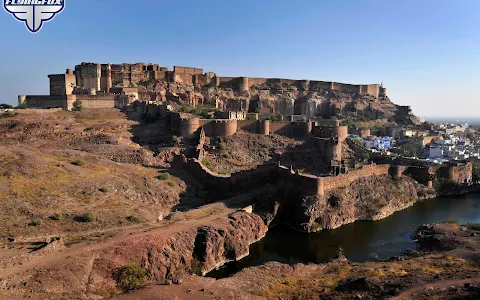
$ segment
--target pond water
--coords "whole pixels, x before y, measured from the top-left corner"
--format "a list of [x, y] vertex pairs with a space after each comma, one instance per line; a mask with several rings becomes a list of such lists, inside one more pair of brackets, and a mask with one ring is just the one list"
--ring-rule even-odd
[[472, 193], [464, 195], [435, 198], [416, 203], [415, 205], [402, 211], [397, 212], [385, 219], [378, 221], [359, 221], [346, 225], [334, 230], [328, 230], [315, 233], [299, 233], [283, 225], [272, 228], [262, 240], [250, 246], [250, 255], [239, 261], [229, 263], [217, 270], [211, 272], [206, 276], [220, 278], [229, 276], [246, 267], [260, 265], [266, 262], [273, 261], [290, 264], [301, 263], [322, 263], [335, 256], [339, 248], [342, 247], [345, 255], [349, 260], [359, 262], [387, 259], [393, 256], [401, 255], [405, 250], [415, 248], [415, 243], [410, 237], [411, 233], [422, 224], [435, 223], [446, 221], [457, 221], [461, 224], [472, 223], [480, 223], [480, 193]]

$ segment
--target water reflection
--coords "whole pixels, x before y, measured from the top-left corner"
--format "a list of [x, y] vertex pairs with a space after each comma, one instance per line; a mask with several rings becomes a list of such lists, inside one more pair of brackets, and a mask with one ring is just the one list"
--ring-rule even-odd
[[339, 245], [343, 248], [345, 254], [350, 260], [360, 262], [371, 260], [385, 259], [400, 254], [407, 249], [416, 247], [410, 238], [410, 234], [422, 224], [433, 223], [450, 220], [455, 220], [462, 224], [475, 222], [480, 224], [480, 193], [471, 194], [452, 197], [442, 197], [421, 202], [408, 209], [398, 212], [387, 218], [376, 222], [368, 221], [360, 221], [340, 227], [339, 229], [319, 232], [314, 234], [298, 233], [283, 225], [271, 229], [263, 240], [251, 246], [249, 256], [237, 262], [233, 262], [218, 270], [212, 271], [208, 276], [219, 278], [231, 275], [245, 267], [258, 265], [270, 261], [277, 261], [290, 264], [311, 262], [318, 263], [324, 262], [336, 255]]

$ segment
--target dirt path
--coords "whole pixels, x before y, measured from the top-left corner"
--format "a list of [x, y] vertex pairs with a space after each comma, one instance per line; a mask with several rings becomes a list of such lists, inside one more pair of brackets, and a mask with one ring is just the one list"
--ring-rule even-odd
[[[129, 229], [118, 234], [114, 237], [104, 242], [93, 244], [77, 244], [59, 251], [54, 251], [43, 256], [38, 256], [16, 265], [9, 267], [0, 270], [0, 278], [16, 274], [57, 261], [86, 252], [96, 252], [121, 242], [133, 242], [143, 237], [154, 233], [156, 234], [160, 233], [165, 236], [169, 236], [182, 231], [199, 227], [221, 218], [225, 218], [231, 213], [236, 211], [242, 207], [242, 203], [258, 194], [264, 192], [263, 188], [250, 193], [231, 198], [222, 202], [213, 203], [193, 210], [181, 213], [176, 213], [178, 218], [186, 218], [167, 225], [161, 227], [152, 229], [138, 228]], [[105, 232], [109, 231], [111, 229], [106, 229]]]
[[403, 292], [399, 295], [391, 299], [394, 300], [402, 300], [413, 299], [412, 295], [425, 292], [426, 290], [433, 289], [446, 289], [452, 286], [458, 286], [463, 285], [467, 283], [476, 284], [480, 284], [480, 277], [474, 277], [476, 278], [459, 279], [445, 280], [441, 280], [436, 282], [430, 283], [412, 288], [407, 290]]

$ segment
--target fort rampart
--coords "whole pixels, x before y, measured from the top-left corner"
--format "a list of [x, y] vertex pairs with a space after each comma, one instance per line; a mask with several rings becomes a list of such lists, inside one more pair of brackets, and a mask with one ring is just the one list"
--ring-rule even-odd
[[250, 189], [254, 189], [262, 187], [268, 184], [277, 182], [277, 164], [267, 164], [251, 170], [234, 173], [230, 175], [223, 175], [215, 173], [206, 167], [197, 158], [190, 158], [192, 159], [187, 159], [186, 164], [189, 171], [192, 176], [207, 188], [215, 191], [221, 193], [241, 192]]
[[56, 108], [61, 108], [65, 110], [70, 110], [73, 108], [73, 104], [77, 101], [81, 102], [83, 108], [122, 108], [129, 104], [131, 101], [128, 96], [124, 95], [106, 94], [92, 95], [80, 94], [78, 95], [59, 95], [51, 96], [39, 95], [19, 96], [19, 105], [28, 107], [29, 108], [43, 109]]
[[276, 78], [264, 78], [242, 77], [218, 77], [219, 84], [222, 86], [235, 88], [241, 91], [245, 91], [256, 85], [275, 84], [284, 84], [295, 85], [306, 88], [315, 89], [335, 90], [347, 93], [356, 93], [364, 95], [368, 94], [377, 97], [386, 91], [381, 88], [379, 84], [351, 84], [327, 81], [303, 80]]
[[386, 175], [390, 174], [391, 165], [367, 165], [357, 170], [351, 171], [346, 174], [342, 174], [337, 176], [323, 177], [318, 177], [313, 175], [296, 173], [284, 166], [280, 166], [276, 164], [267, 164], [251, 170], [234, 173], [230, 175], [223, 175], [215, 173], [203, 165], [200, 160], [193, 158], [187, 160], [187, 166], [191, 174], [201, 183], [210, 189], [229, 191], [240, 191], [246, 188], [258, 188], [266, 184], [285, 183], [285, 185], [292, 186], [303, 196], [311, 196], [315, 195], [322, 196], [335, 189], [345, 187], [350, 185], [355, 181], [361, 178], [376, 175]]
[[[300, 138], [310, 135], [312, 128], [312, 124], [308, 122], [291, 122], [285, 121], [277, 122], [273, 122], [269, 120], [237, 120], [215, 119], [201, 119], [196, 116], [183, 116], [179, 113], [173, 112], [166, 112], [166, 121], [171, 129], [177, 134], [183, 137], [190, 138], [194, 137], [198, 132], [200, 128], [204, 129], [206, 136], [211, 137], [225, 137], [230, 136], [240, 131], [257, 134], [265, 134], [263, 135], [275, 134], [282, 135], [294, 138]], [[153, 104], [149, 104], [145, 107], [138, 103], [137, 112], [142, 113], [147, 113]]]
[[[204, 73], [203, 68], [197, 68], [177, 66], [171, 71], [156, 64], [137, 63], [133, 64], [102, 64], [85, 62], [75, 66], [75, 70], [69, 69], [63, 74], [55, 74], [49, 75], [50, 83], [50, 96], [35, 97], [35, 101], [23, 101], [24, 105], [31, 104], [38, 108], [57, 107], [69, 107], [63, 102], [56, 100], [55, 96], [66, 96], [81, 93], [88, 92], [93, 96], [99, 94], [115, 94], [113, 90], [145, 87], [154, 82], [166, 82], [200, 86], [208, 86], [227, 87], [242, 92], [246, 92], [253, 87], [266, 84], [295, 85], [301, 90], [312, 89], [338, 90], [348, 93], [368, 94], [377, 97], [383, 94], [386, 90], [378, 84], [350, 84], [327, 81], [301, 80], [274, 78], [234, 77], [221, 77], [212, 72]], [[108, 104], [102, 101], [101, 96], [96, 96], [86, 101], [98, 100], [98, 102], [91, 102], [85, 107], [104, 107]], [[115, 102], [111, 102], [109, 107], [114, 107]], [[140, 95], [136, 91], [136, 99]]]

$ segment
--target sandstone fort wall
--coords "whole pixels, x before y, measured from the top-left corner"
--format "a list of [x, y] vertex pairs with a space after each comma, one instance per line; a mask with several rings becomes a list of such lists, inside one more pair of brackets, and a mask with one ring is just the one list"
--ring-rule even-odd
[[55, 96], [55, 95], [51, 96], [37, 95], [29, 95], [24, 98], [24, 105], [29, 108], [46, 108], [44, 109], [53, 108], [60, 108], [67, 109], [67, 97], [65, 94], [64, 96], [60, 95]]
[[360, 85], [335, 82], [321, 81], [300, 80], [277, 78], [266, 78], [244, 77], [218, 77], [219, 83], [229, 84], [242, 91], [256, 85], [260, 85], [276, 83], [283, 84], [288, 84], [300, 86], [304, 86], [308, 85], [312, 88], [320, 88], [330, 90], [335, 90], [342, 91], [349, 93], [369, 94], [378, 97], [380, 90], [380, 85], [376, 84]]
[[376, 175], [388, 175], [389, 173], [390, 165], [374, 165], [367, 165], [358, 170], [351, 171], [346, 174], [341, 174], [337, 176], [333, 177], [322, 177], [321, 181], [323, 185], [324, 194], [334, 189], [348, 186], [358, 179], [365, 177]]
[[254, 189], [262, 187], [270, 183], [275, 183], [277, 180], [277, 166], [274, 164], [267, 164], [251, 170], [234, 173], [230, 175], [224, 175], [218, 174], [205, 167], [198, 159], [187, 159], [187, 167], [189, 170], [190, 174], [206, 187], [212, 189], [219, 191], [226, 191], [230, 192], [237, 191], [244, 191], [248, 189]]

